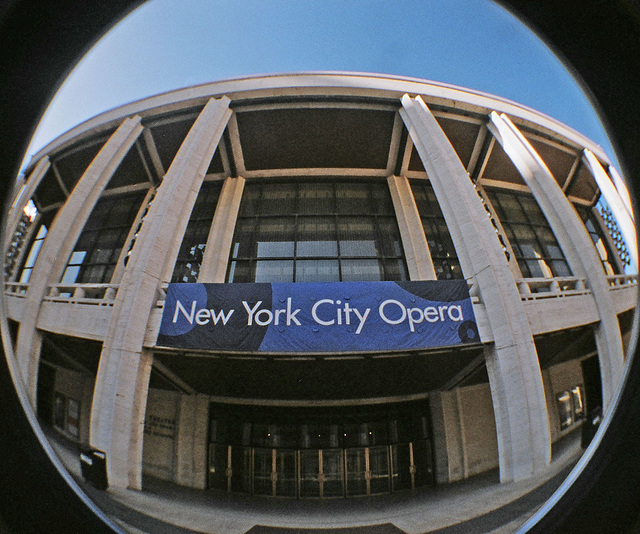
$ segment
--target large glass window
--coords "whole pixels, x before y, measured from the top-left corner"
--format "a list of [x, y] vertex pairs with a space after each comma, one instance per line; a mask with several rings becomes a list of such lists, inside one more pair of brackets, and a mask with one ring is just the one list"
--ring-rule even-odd
[[41, 224], [31, 244], [31, 246], [21, 272], [19, 282], [24, 283], [28, 283], [41, 247], [47, 234], [47, 228], [45, 224]]
[[544, 215], [532, 195], [503, 191], [488, 190], [487, 195], [500, 221], [520, 267], [523, 277], [528, 278], [545, 278], [573, 276], [562, 251]]
[[599, 255], [606, 274], [609, 275], [621, 274], [620, 268], [613, 254], [601, 225], [592, 210], [585, 207], [575, 206], [588, 231]]
[[408, 276], [394, 212], [387, 184], [383, 182], [303, 182], [246, 184], [233, 240], [228, 282], [306, 282], [406, 280]]
[[197, 282], [198, 277], [210, 229], [221, 188], [222, 181], [203, 183], [191, 214], [187, 228], [185, 232], [172, 277], [172, 283], [193, 283]]
[[132, 225], [143, 201], [147, 191], [137, 191], [132, 193], [102, 197], [96, 204], [71, 255], [62, 278], [62, 283], [109, 283], [115, 267]]
[[455, 249], [431, 183], [424, 180], [412, 180], [411, 186], [426, 237], [435, 271], [438, 280], [462, 279], [463, 276]]

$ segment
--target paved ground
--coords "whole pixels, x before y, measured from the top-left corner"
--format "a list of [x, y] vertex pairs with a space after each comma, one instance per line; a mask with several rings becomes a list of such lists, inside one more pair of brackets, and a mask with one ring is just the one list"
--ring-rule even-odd
[[517, 483], [499, 484], [496, 471], [457, 483], [390, 495], [344, 499], [308, 500], [289, 500], [226, 494], [222, 492], [194, 490], [151, 478], [143, 479], [144, 491], [110, 488], [105, 491], [95, 489], [83, 480], [80, 473], [80, 463], [75, 448], [59, 440], [53, 440], [54, 447], [63, 462], [89, 496], [126, 531], [134, 533], [173, 534], [209, 533], [216, 534], [404, 534], [462, 534], [491, 532], [495, 534], [514, 532], [553, 492], [566, 476], [580, 454], [579, 435], [573, 435], [554, 447], [554, 459], [550, 468], [543, 476]]

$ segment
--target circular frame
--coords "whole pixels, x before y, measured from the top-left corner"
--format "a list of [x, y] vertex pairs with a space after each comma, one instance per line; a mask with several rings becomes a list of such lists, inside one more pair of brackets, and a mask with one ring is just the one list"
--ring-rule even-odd
[[[107, 2], [14, 0], [0, 8], [0, 48], [7, 52], [0, 67], [0, 173], [2, 202], [12, 195], [12, 185], [28, 142], [48, 102], [71, 68], [95, 41], [131, 10], [141, 4], [142, 0], [111, 0]], [[640, 179], [640, 99], [636, 96], [640, 82], [640, 6], [638, 2], [622, 0], [604, 3], [596, 0], [502, 0], [502, 4], [538, 34], [565, 63], [590, 95], [604, 122], [620, 161], [623, 173], [630, 181], [633, 197]], [[640, 360], [633, 358], [627, 367], [624, 386], [619, 393], [616, 410], [611, 413], [594, 444], [580, 463], [581, 468], [524, 527], [534, 532], [626, 532], [638, 526], [637, 498], [640, 486]], [[0, 482], [6, 490], [0, 493], [0, 514], [10, 529], [19, 532], [113, 532], [117, 527], [101, 514], [55, 467], [38, 437], [14, 387], [4, 355], [0, 355], [0, 390], [2, 394], [0, 441]]]

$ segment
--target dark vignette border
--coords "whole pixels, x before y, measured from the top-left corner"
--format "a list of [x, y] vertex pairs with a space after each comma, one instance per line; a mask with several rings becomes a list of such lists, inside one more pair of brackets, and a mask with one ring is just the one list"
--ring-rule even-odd
[[[0, 4], [0, 49], [3, 53], [0, 69], [0, 199], [5, 202], [29, 139], [47, 103], [71, 68], [97, 39], [122, 17], [141, 4], [141, 0], [4, 0]], [[631, 180], [636, 196], [640, 175], [640, 4], [637, 0], [499, 0], [502, 4], [537, 32], [580, 78], [599, 110], [621, 162], [624, 174]], [[640, 360], [635, 357], [628, 370], [626, 386], [596, 453], [574, 482], [549, 510], [531, 528], [531, 532], [632, 532], [638, 527], [640, 483]], [[113, 532], [72, 490], [49, 461], [23, 412], [11, 381], [4, 357], [0, 358], [0, 515], [14, 532], [90, 532], [98, 534]]]

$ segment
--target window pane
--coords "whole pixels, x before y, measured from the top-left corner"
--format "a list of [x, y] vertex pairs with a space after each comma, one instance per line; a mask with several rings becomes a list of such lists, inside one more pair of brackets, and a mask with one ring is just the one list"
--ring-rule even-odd
[[252, 269], [251, 261], [232, 261], [230, 265], [228, 280], [231, 282], [239, 283], [254, 282], [255, 275]]
[[257, 249], [256, 256], [260, 258], [271, 257], [291, 257], [294, 253], [294, 224], [292, 219], [264, 219], [256, 230], [256, 241]]
[[299, 219], [298, 226], [298, 233], [297, 254], [299, 257], [322, 256], [336, 257], [338, 249], [336, 238], [336, 227], [334, 218], [320, 217], [305, 217]]
[[298, 260], [296, 263], [296, 271], [295, 282], [334, 282], [340, 280], [339, 263], [337, 259], [333, 260]]
[[437, 279], [459, 279], [463, 278], [456, 252], [445, 220], [440, 209], [430, 182], [422, 180], [411, 181], [411, 186], [421, 220]]
[[330, 183], [301, 183], [299, 187], [298, 213], [303, 214], [331, 214], [336, 212], [334, 188]]
[[399, 259], [391, 259], [383, 261], [384, 267], [384, 280], [393, 280], [400, 281], [409, 279], [408, 273], [405, 262]]
[[255, 232], [256, 221], [253, 219], [242, 219], [237, 222], [234, 239], [234, 243], [232, 249], [232, 258], [246, 258], [254, 256], [256, 247], [254, 234]]
[[500, 193], [495, 195], [498, 201], [496, 210], [497, 209], [502, 212], [502, 215], [508, 218], [508, 220], [515, 222], [527, 222], [527, 219], [522, 208], [515, 195]]
[[603, 267], [607, 275], [621, 274], [621, 269], [613, 253], [608, 241], [605, 237], [605, 232], [600, 222], [602, 220], [592, 210], [579, 206], [575, 206], [578, 212], [585, 224], [602, 262]]
[[63, 284], [74, 283], [76, 282], [78, 274], [80, 270], [80, 266], [70, 266], [66, 268], [61, 281]]
[[222, 184], [220, 181], [203, 183], [191, 213], [189, 222], [183, 238], [171, 281], [189, 283], [197, 282], [210, 229]]
[[260, 202], [262, 187], [253, 187], [248, 185], [245, 186], [239, 211], [239, 217], [248, 216], [255, 216], [259, 211]]
[[571, 276], [570, 270], [560, 247], [547, 221], [532, 195], [520, 193], [499, 192], [488, 190], [487, 194], [491, 203], [496, 211], [515, 256], [524, 277], [544, 277]]
[[259, 213], [265, 215], [289, 215], [295, 212], [296, 190], [287, 184], [271, 184], [263, 188], [263, 195], [260, 204], [260, 209]]
[[109, 282], [122, 249], [147, 191], [137, 191], [121, 195], [104, 197], [99, 200], [86, 223], [68, 263], [68, 267], [80, 265], [79, 269], [66, 269], [62, 281], [66, 283], [104, 283]]
[[374, 257], [378, 255], [376, 244], [376, 237], [374, 223], [372, 219], [359, 218], [347, 219], [339, 223], [340, 249], [341, 256], [363, 256]]
[[[251, 183], [246, 185], [232, 246], [231, 259], [252, 259], [253, 275], [238, 263], [231, 263], [228, 281], [239, 281], [238, 268], [254, 282], [311, 281], [406, 279], [406, 267], [388, 186], [384, 181], [360, 181], [340, 183], [330, 181], [277, 183]], [[372, 261], [356, 268], [357, 262], [345, 266], [344, 262], [350, 258], [366, 258]], [[379, 260], [383, 258], [391, 260], [387, 269], [383, 270]], [[272, 217], [281, 211], [282, 217]]]
[[337, 209], [338, 213], [345, 215], [367, 214], [372, 213], [372, 209], [368, 189], [365, 184], [360, 185], [354, 184], [336, 184], [336, 195]]
[[402, 247], [397, 224], [394, 219], [382, 219], [378, 218], [378, 228], [380, 235], [380, 241], [382, 255], [387, 256], [402, 256]]
[[383, 280], [383, 273], [380, 263], [376, 260], [342, 260], [342, 281], [379, 281]]
[[282, 283], [293, 282], [293, 260], [262, 260], [256, 262], [255, 273], [255, 283], [268, 282], [278, 282]]
[[537, 203], [535, 199], [532, 197], [519, 196], [518, 199], [526, 214], [529, 222], [533, 224], [538, 224], [544, 226], [548, 225], [547, 221], [543, 213]]

